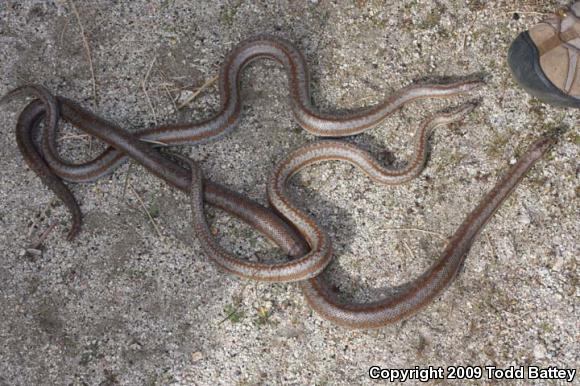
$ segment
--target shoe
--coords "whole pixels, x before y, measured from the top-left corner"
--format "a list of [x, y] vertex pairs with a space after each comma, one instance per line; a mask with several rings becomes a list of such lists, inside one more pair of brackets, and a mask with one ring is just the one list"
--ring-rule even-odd
[[580, 0], [567, 9], [551, 15], [547, 19], [519, 35], [511, 45], [508, 54], [508, 64], [515, 79], [525, 90], [545, 103], [563, 107], [571, 107], [580, 108]]

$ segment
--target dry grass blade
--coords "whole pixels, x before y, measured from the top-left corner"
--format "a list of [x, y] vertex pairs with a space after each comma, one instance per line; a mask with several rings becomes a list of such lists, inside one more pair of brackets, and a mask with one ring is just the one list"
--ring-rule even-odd
[[140, 141], [157, 145], [164, 146], [169, 146], [169, 145], [163, 142], [154, 140], [146, 139], [140, 139]]
[[178, 107], [176, 103], [175, 104], [175, 99], [172, 95], [168, 87], [168, 85], [172, 85], [172, 84], [166, 74], [160, 69], [161, 70], [158, 70], [165, 82], [161, 83], [161, 84], [172, 103], [174, 107], [174, 111], [178, 111]]
[[486, 239], [490, 247], [492, 253], [492, 257], [497, 257], [496, 251], [493, 244], [491, 239], [487, 233], [485, 234], [486, 238]]
[[189, 97], [181, 104], [178, 107], [178, 109], [182, 109], [188, 105], [198, 96], [205, 90], [212, 85], [218, 80], [219, 76], [214, 76], [208, 80], [198, 89]]
[[38, 249], [46, 239], [51, 232], [53, 231], [57, 224], [57, 222], [54, 222], [45, 230], [35, 242], [30, 245], [27, 249]]
[[35, 256], [39, 257], [42, 255], [42, 251], [40, 248], [50, 233], [54, 230], [58, 223], [54, 221], [37, 239], [37, 240], [33, 242], [27, 247], [22, 250], [21, 254], [24, 256]]
[[149, 106], [152, 112], [154, 119], [155, 124], [157, 124], [158, 123], [157, 116], [156, 112], [147, 91], [147, 86], [148, 79], [154, 64], [156, 61], [157, 57], [154, 57], [151, 63], [150, 64], [149, 68], [145, 75], [145, 76], [141, 82], [141, 86], [142, 90], [144, 93]]
[[129, 187], [133, 193], [137, 198], [146, 214], [153, 226], [160, 239], [163, 240], [164, 238], [156, 222], [150, 213], [141, 197], [131, 185], [129, 185]]
[[134, 164], [132, 161], [129, 161], [129, 164], [127, 172], [125, 178], [122, 194], [122, 197], [125, 198], [126, 196], [126, 192], [129, 185], [129, 181], [131, 176], [132, 170], [132, 168]]
[[412, 250], [407, 243], [403, 241], [402, 243], [405, 249], [406, 249], [410, 256], [412, 260], [415, 260], [415, 256]]
[[71, 7], [73, 12], [74, 13], [78, 23], [86, 52], [88, 61], [89, 63], [89, 67], [92, 79], [93, 91], [93, 96], [96, 106], [98, 106], [98, 101], [96, 80], [91, 51], [90, 48], [79, 13], [75, 4], [73, 0], [70, 0]]

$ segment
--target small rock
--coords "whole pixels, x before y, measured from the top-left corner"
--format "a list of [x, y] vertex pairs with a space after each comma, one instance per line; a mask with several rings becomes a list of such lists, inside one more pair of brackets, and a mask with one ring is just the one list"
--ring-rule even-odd
[[193, 94], [193, 92], [189, 90], [182, 90], [179, 95], [176, 102], [179, 104], [182, 104], [190, 98]]
[[531, 220], [528, 214], [522, 213], [519, 217], [519, 222], [524, 225], [529, 225], [531, 222]]
[[203, 355], [202, 353], [198, 351], [199, 352], [193, 352], [191, 358], [193, 363], [195, 363], [201, 361], [203, 359]]
[[543, 344], [538, 344], [534, 347], [533, 354], [536, 359], [538, 359], [545, 358], [547, 354], [546, 351], [546, 349]]

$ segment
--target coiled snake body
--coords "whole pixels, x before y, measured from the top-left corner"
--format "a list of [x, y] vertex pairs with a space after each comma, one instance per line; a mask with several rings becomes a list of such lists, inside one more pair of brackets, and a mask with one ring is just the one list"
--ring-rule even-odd
[[[488, 220], [535, 162], [554, 144], [554, 137], [545, 136], [534, 144], [483, 199], [457, 230], [438, 260], [423, 274], [406, 285], [403, 291], [375, 302], [362, 304], [340, 301], [337, 295], [319, 275], [332, 259], [332, 240], [313, 218], [299, 210], [285, 194], [286, 181], [294, 174], [313, 163], [329, 160], [340, 160], [352, 163], [374, 180], [383, 184], [399, 184], [416, 177], [423, 169], [426, 159], [426, 143], [432, 128], [463, 119], [476, 105], [467, 103], [448, 112], [435, 114], [423, 122], [417, 130], [413, 156], [404, 168], [394, 169], [381, 166], [366, 152], [353, 145], [337, 140], [322, 140], [302, 146], [280, 161], [269, 179], [267, 186], [269, 203], [275, 210], [267, 208], [202, 177], [201, 169], [191, 161], [188, 169], [162, 155], [151, 142], [170, 145], [199, 143], [217, 139], [231, 131], [239, 121], [241, 106], [239, 88], [240, 71], [252, 60], [265, 57], [279, 62], [285, 67], [288, 78], [291, 108], [297, 121], [304, 129], [317, 136], [338, 137], [357, 134], [380, 123], [390, 114], [408, 102], [419, 98], [448, 97], [469, 92], [483, 84], [476, 80], [462, 81], [444, 85], [436, 84], [413, 85], [403, 89], [370, 108], [353, 114], [331, 114], [320, 112], [310, 103], [309, 78], [306, 63], [300, 52], [291, 44], [283, 39], [263, 35], [241, 42], [226, 58], [220, 74], [221, 109], [212, 118], [199, 122], [158, 126], [131, 132], [91, 113], [68, 99], [53, 95], [42, 86], [28, 85], [14, 90], [2, 99], [8, 99], [20, 93], [29, 93], [39, 98], [27, 106], [19, 116], [16, 128], [17, 143], [24, 158], [31, 168], [65, 204], [74, 218], [69, 237], [74, 237], [81, 228], [81, 212], [72, 194], [63, 181], [88, 182], [109, 174], [130, 157], [167, 182], [190, 195], [194, 227], [201, 247], [210, 258], [227, 271], [243, 277], [269, 282], [298, 281], [309, 304], [323, 317], [341, 325], [353, 328], [371, 328], [380, 327], [411, 315], [432, 301], [456, 276], [474, 239]], [[273, 264], [252, 262], [239, 258], [225, 250], [212, 238], [204, 214], [204, 202], [227, 211], [253, 227], [280, 246], [292, 259], [286, 262]], [[58, 154], [56, 140], [59, 118], [108, 143], [109, 147], [94, 159], [78, 164], [69, 163]], [[33, 141], [43, 119], [41, 142]]]

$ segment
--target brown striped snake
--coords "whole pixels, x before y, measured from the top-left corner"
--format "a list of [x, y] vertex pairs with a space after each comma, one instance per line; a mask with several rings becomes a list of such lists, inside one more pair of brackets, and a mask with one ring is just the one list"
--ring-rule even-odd
[[[208, 256], [223, 268], [240, 276], [265, 281], [298, 281], [309, 304], [324, 317], [341, 325], [354, 328], [369, 328], [380, 327], [414, 314], [441, 293], [457, 274], [477, 234], [529, 169], [554, 142], [553, 137], [545, 137], [534, 144], [459, 227], [437, 262], [422, 275], [395, 295], [372, 303], [357, 304], [342, 302], [319, 275], [332, 259], [332, 248], [330, 239], [311, 217], [298, 209], [285, 195], [285, 184], [290, 177], [309, 165], [325, 160], [342, 160], [354, 164], [374, 180], [383, 184], [400, 184], [417, 176], [425, 165], [427, 139], [432, 129], [461, 119], [474, 108], [474, 103], [467, 103], [447, 113], [439, 113], [424, 121], [417, 130], [413, 157], [403, 169], [392, 169], [381, 166], [366, 152], [353, 145], [335, 140], [323, 140], [306, 145], [296, 150], [279, 163], [268, 182], [268, 199], [275, 212], [202, 177], [201, 170], [191, 161], [189, 170], [168, 159], [148, 142], [168, 144], [196, 144], [219, 138], [233, 129], [239, 121], [241, 107], [238, 83], [241, 70], [254, 59], [264, 57], [278, 61], [286, 69], [289, 84], [291, 108], [299, 124], [306, 130], [318, 136], [335, 137], [357, 134], [380, 123], [390, 114], [408, 102], [419, 98], [448, 97], [468, 92], [480, 86], [481, 81], [464, 81], [443, 85], [429, 84], [409, 86], [373, 107], [354, 114], [332, 115], [319, 112], [310, 104], [309, 77], [304, 57], [293, 45], [281, 39], [268, 36], [259, 36], [241, 43], [228, 56], [220, 72], [221, 109], [215, 116], [201, 122], [160, 126], [131, 132], [94, 115], [66, 98], [54, 96], [43, 87], [34, 85], [21, 87], [8, 94], [3, 100], [20, 93], [29, 93], [40, 99], [29, 104], [19, 116], [16, 131], [18, 146], [25, 160], [55, 194], [64, 201], [74, 220], [69, 237], [73, 238], [80, 229], [81, 213], [73, 195], [62, 180], [78, 182], [90, 181], [110, 173], [130, 157], [173, 186], [190, 193], [194, 227], [202, 248]], [[256, 263], [240, 259], [221, 248], [209, 231], [204, 214], [204, 201], [227, 211], [255, 228], [281, 247], [293, 260], [276, 264]], [[63, 159], [57, 152], [56, 137], [60, 118], [109, 144], [109, 148], [94, 159], [80, 164], [73, 164]], [[40, 144], [35, 144], [34, 137], [40, 129], [42, 134]]]
[[318, 141], [299, 149], [278, 165], [267, 184], [268, 200], [272, 207], [298, 229], [310, 247], [310, 251], [301, 257], [284, 263], [270, 265], [242, 260], [224, 250], [213, 238], [204, 217], [201, 185], [195, 186], [201, 179], [192, 180], [192, 208], [194, 229], [206, 254], [226, 270], [237, 275], [257, 280], [279, 282], [298, 281], [317, 276], [332, 259], [332, 249], [330, 239], [311, 217], [299, 210], [291, 204], [284, 194], [285, 183], [291, 176], [306, 166], [316, 162], [330, 160], [344, 160], [352, 163], [360, 168], [374, 180], [383, 184], [400, 184], [413, 178], [421, 172], [425, 163], [427, 138], [434, 127], [459, 120], [474, 108], [474, 104], [465, 104], [451, 113], [439, 114], [423, 123], [417, 131], [414, 156], [404, 169], [390, 169], [382, 167], [367, 153], [355, 146], [342, 141], [330, 140]]

